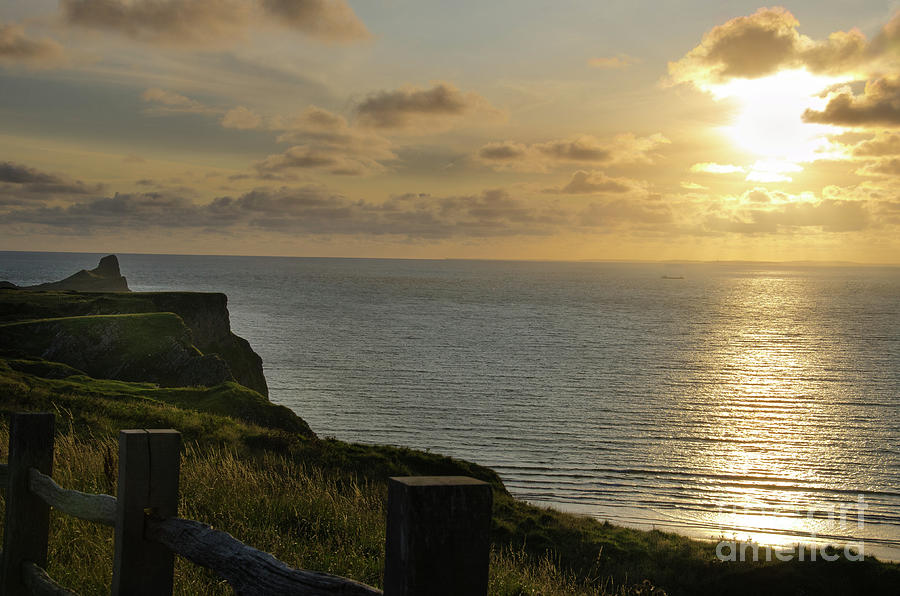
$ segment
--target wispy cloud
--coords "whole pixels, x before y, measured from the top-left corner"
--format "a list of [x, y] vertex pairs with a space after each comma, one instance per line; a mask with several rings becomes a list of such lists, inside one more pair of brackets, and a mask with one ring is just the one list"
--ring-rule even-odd
[[316, 39], [331, 42], [348, 42], [369, 38], [369, 32], [344, 0], [62, 0], [61, 5], [65, 21], [74, 25], [112, 32], [140, 41], [179, 46], [230, 45], [237, 41], [245, 40], [249, 31], [269, 23], [274, 23]]
[[594, 68], [606, 70], [623, 70], [641, 62], [641, 59], [625, 54], [617, 54], [619, 55], [608, 57], [596, 57], [588, 60], [588, 65]]
[[0, 22], [0, 63], [15, 64], [21, 64], [31, 67], [40, 68], [60, 65], [65, 59], [63, 47], [55, 40], [48, 38], [40, 38], [36, 39], [28, 36], [22, 26], [17, 24]]

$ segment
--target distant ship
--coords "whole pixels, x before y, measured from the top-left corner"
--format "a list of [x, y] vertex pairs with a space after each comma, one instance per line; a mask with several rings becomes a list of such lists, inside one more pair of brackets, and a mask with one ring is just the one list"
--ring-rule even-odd
[[674, 276], [664, 275], [663, 274], [662, 279], [673, 280], [680, 280], [685, 278], [682, 276]]

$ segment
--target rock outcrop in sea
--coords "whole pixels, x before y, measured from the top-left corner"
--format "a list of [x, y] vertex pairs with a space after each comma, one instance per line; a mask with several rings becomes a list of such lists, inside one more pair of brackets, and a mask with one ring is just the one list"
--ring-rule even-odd
[[121, 275], [118, 260], [115, 255], [109, 255], [102, 258], [96, 268], [91, 270], [82, 270], [62, 280], [29, 286], [19, 286], [7, 281], [0, 282], [0, 289], [37, 290], [41, 291], [60, 290], [67, 290], [83, 292], [129, 292], [126, 278]]

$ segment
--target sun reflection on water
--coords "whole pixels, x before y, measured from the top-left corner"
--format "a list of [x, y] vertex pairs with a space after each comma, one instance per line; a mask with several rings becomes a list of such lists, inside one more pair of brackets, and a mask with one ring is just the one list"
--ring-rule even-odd
[[[837, 413], [829, 411], [832, 406], [817, 399], [817, 387], [834, 367], [834, 338], [806, 315], [807, 304], [816, 298], [805, 294], [795, 281], [780, 279], [755, 278], [743, 280], [731, 295], [711, 341], [715, 348], [706, 354], [724, 374], [724, 384], [712, 389], [711, 410], [707, 414], [713, 423], [713, 447], [699, 454], [693, 463], [699, 469], [710, 470], [731, 480], [720, 492], [715, 513], [706, 513], [704, 522], [719, 529], [722, 536], [774, 546], [790, 546], [807, 537], [842, 535], [841, 520], [829, 515], [838, 505], [820, 502], [821, 488], [833, 483], [834, 478], [822, 478], [809, 463], [835, 458], [834, 428], [822, 428], [820, 421], [833, 419]], [[791, 291], [780, 292], [786, 283]]]

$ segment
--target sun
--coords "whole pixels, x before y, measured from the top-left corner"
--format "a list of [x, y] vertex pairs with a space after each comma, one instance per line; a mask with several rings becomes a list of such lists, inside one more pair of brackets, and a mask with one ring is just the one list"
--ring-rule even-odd
[[711, 86], [709, 90], [717, 100], [731, 99], [737, 103], [737, 113], [731, 124], [720, 129], [734, 145], [758, 159], [749, 169], [746, 180], [762, 182], [791, 181], [789, 174], [802, 171], [802, 164], [833, 156], [840, 150], [828, 139], [828, 135], [841, 131], [838, 127], [803, 122], [802, 115], [806, 109], [821, 110], [827, 103], [831, 93], [825, 92], [846, 81], [832, 77], [811, 74], [805, 70], [785, 70], [766, 77], [755, 79], [735, 79], [721, 85]]

